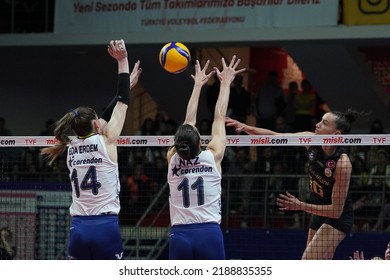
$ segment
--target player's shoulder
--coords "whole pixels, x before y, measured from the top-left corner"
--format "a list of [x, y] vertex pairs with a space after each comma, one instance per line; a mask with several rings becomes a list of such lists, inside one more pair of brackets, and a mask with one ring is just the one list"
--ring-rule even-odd
[[339, 158], [338, 163], [337, 161], [338, 165], [344, 166], [342, 167], [347, 167], [352, 166], [351, 160], [350, 159], [348, 155], [349, 154], [343, 153], [341, 153]]

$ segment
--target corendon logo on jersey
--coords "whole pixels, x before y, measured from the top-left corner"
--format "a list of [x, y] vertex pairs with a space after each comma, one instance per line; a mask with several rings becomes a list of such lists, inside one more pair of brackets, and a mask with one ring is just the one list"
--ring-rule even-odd
[[83, 159], [77, 160], [74, 159], [74, 156], [70, 156], [69, 161], [69, 166], [71, 167], [81, 165], [102, 165], [103, 163], [103, 158], [95, 158], [95, 157]]
[[74, 156], [71, 156], [70, 155], [69, 160], [68, 162], [70, 167], [74, 167], [72, 165], [73, 159], [74, 161]]
[[209, 166], [203, 165], [192, 167], [178, 168], [175, 164], [175, 166], [172, 170], [172, 176], [177, 176], [189, 174], [199, 174], [199, 175], [213, 172], [213, 168]]
[[179, 166], [175, 165], [173, 169], [171, 169], [172, 173], [172, 176], [179, 176], [179, 172], [181, 169], [181, 167], [192, 166], [200, 164], [199, 159], [199, 157], [195, 157], [195, 159], [189, 160], [185, 160], [181, 158], [179, 158]]
[[194, 159], [190, 160], [185, 160], [180, 158], [179, 161], [178, 165], [174, 164], [176, 165], [171, 169], [172, 173], [172, 176], [178, 176], [192, 173], [197, 174], [213, 173], [212, 172], [213, 168], [209, 166], [204, 165], [203, 166], [199, 160], [199, 157], [195, 157]]
[[176, 164], [172, 170], [171, 168], [172, 174], [172, 176], [179, 176], [178, 172], [179, 172], [181, 168], [176, 166]]

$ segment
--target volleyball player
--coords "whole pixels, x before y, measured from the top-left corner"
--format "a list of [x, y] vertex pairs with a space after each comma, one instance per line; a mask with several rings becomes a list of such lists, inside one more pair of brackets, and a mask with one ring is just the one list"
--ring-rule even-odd
[[[221, 162], [223, 158], [226, 145], [225, 117], [229, 99], [230, 85], [236, 75], [246, 69], [235, 70], [241, 61], [234, 56], [228, 66], [222, 57], [222, 72], [216, 68], [208, 74], [205, 74], [209, 65], [209, 61], [201, 68], [199, 61], [195, 64], [194, 87], [187, 108], [185, 120], [183, 124], [179, 126], [174, 137], [174, 145], [167, 151], [168, 171], [167, 177], [170, 189], [169, 197], [171, 228], [169, 240], [169, 259], [173, 260], [180, 259], [225, 259], [225, 252], [222, 232], [220, 228], [221, 216]], [[215, 72], [220, 81], [220, 91], [215, 107], [214, 120], [212, 125], [211, 140], [204, 151], [201, 150], [200, 134], [195, 126], [200, 93], [202, 87]]]
[[[71, 222], [68, 249], [68, 258], [84, 260], [101, 259], [123, 259], [123, 246], [118, 221], [118, 216], [120, 209], [119, 195], [120, 185], [118, 174], [117, 140], [123, 128], [130, 97], [130, 88], [135, 86], [141, 73], [140, 62], [136, 62], [130, 76], [126, 47], [123, 40], [112, 40], [108, 46], [108, 53], [118, 61], [118, 84], [117, 95], [103, 113], [100, 119], [92, 108], [82, 106], [68, 112], [60, 120], [55, 123], [54, 134], [59, 143], [54, 146], [42, 149], [41, 153], [47, 157], [51, 165], [61, 153], [67, 151], [67, 163], [70, 173], [70, 179], [72, 187], [72, 203], [70, 207]], [[72, 141], [66, 135], [71, 129], [76, 136]]]
[[1, 228], [0, 231], [0, 260], [13, 260], [15, 257], [16, 251], [16, 247], [13, 245], [11, 245], [13, 237], [13, 235], [11, 231], [7, 228]]
[[[348, 155], [342, 146], [312, 146], [307, 148], [307, 152], [309, 163], [308, 171], [310, 179], [309, 181], [310, 197], [309, 203], [300, 200], [288, 192], [279, 195], [277, 199], [277, 204], [280, 210], [302, 210], [313, 215], [310, 223], [306, 247], [301, 259], [332, 259], [335, 251], [339, 244], [351, 230], [353, 223], [353, 218], [352, 201], [349, 192], [352, 166]], [[315, 132], [299, 132], [295, 134], [303, 135], [323, 135], [330, 134], [337, 135], [350, 133], [351, 125], [361, 114], [353, 110], [349, 109], [345, 113], [337, 112], [329, 112], [324, 114], [320, 122], [315, 125]], [[286, 135], [266, 129], [249, 126], [232, 119], [226, 118], [226, 125], [235, 127], [237, 132], [244, 132], [251, 135]]]
[[[364, 253], [363, 251], [358, 251], [358, 250], [354, 252], [353, 251], [353, 256], [349, 256], [350, 260], [365, 260]], [[386, 249], [384, 253], [384, 260], [389, 260], [390, 260], [390, 242], [388, 242], [387, 245]], [[374, 257], [370, 259], [373, 260], [378, 260], [382, 259], [383, 260], [381, 257]]]

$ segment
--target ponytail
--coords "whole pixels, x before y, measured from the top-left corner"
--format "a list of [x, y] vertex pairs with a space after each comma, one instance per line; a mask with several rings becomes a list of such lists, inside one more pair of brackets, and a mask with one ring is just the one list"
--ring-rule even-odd
[[194, 127], [188, 124], [180, 125], [174, 137], [175, 144], [174, 144], [176, 151], [180, 157], [186, 160], [192, 159], [196, 157], [200, 152], [199, 144], [200, 142], [200, 136], [198, 132], [194, 128]]
[[59, 155], [64, 153], [70, 141], [69, 137], [64, 134], [65, 132], [70, 130], [73, 120], [78, 117], [78, 111], [72, 110], [66, 114], [58, 121], [54, 125], [54, 136], [59, 142], [53, 146], [49, 147], [43, 148], [40, 153], [49, 161], [49, 165], [52, 165]]
[[54, 133], [55, 137], [59, 142], [54, 146], [41, 149], [41, 155], [45, 156], [48, 161], [49, 159], [49, 164], [52, 165], [59, 155], [65, 152], [70, 141], [69, 137], [65, 135], [70, 134], [75, 134], [79, 137], [87, 136], [93, 132], [93, 127], [92, 120], [97, 119], [97, 115], [95, 111], [91, 108], [87, 107], [80, 107], [76, 109], [70, 111], [66, 114], [58, 121], [54, 125]]
[[332, 112], [337, 118], [336, 123], [337, 129], [342, 130], [340, 131], [344, 134], [349, 134], [351, 129], [352, 123], [353, 123], [359, 118], [363, 116], [364, 114], [360, 112], [358, 112], [350, 108], [344, 113], [340, 112]]
[[192, 159], [191, 158], [191, 150], [187, 143], [185, 142], [182, 142], [175, 144], [175, 148], [177, 153], [178, 153], [180, 157], [186, 160]]

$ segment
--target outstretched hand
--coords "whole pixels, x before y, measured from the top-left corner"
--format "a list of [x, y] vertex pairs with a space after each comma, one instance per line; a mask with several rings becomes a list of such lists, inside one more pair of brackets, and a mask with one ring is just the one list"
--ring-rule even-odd
[[279, 194], [279, 196], [277, 199], [276, 203], [280, 210], [303, 210], [302, 207], [302, 202], [293, 195], [288, 192], [285, 193], [287, 194]]
[[138, 80], [141, 74], [142, 70], [143, 69], [139, 67], [140, 65], [140, 61], [138, 60], [134, 65], [133, 69], [130, 75], [130, 89], [132, 89], [138, 82]]
[[227, 117], [225, 117], [225, 122], [226, 126], [230, 126], [235, 128], [236, 132], [238, 133], [242, 132], [242, 131], [244, 127], [246, 125], [234, 119]]
[[195, 75], [191, 75], [191, 76], [194, 80], [196, 84], [198, 83], [203, 86], [203, 84], [204, 86], [213, 74], [214, 76], [215, 71], [213, 70], [208, 74], [206, 74], [207, 69], [209, 65], [210, 61], [208, 59], [202, 70], [199, 60], [196, 60], [195, 69]]
[[350, 256], [349, 259], [352, 260], [364, 260], [364, 252], [362, 251], [359, 252], [357, 249], [354, 253], [353, 251], [353, 256]]
[[107, 52], [114, 58], [119, 61], [123, 59], [127, 58], [127, 52], [125, 44], [123, 39], [119, 39], [121, 40], [111, 40], [108, 46]]
[[241, 60], [239, 59], [236, 60], [236, 55], [233, 55], [232, 59], [229, 65], [227, 65], [224, 58], [222, 58], [222, 64], [223, 68], [221, 72], [217, 67], [214, 67], [215, 73], [216, 71], [217, 76], [221, 82], [226, 82], [230, 84], [234, 79], [236, 75], [246, 70], [246, 68], [241, 68], [243, 69], [236, 70]]

